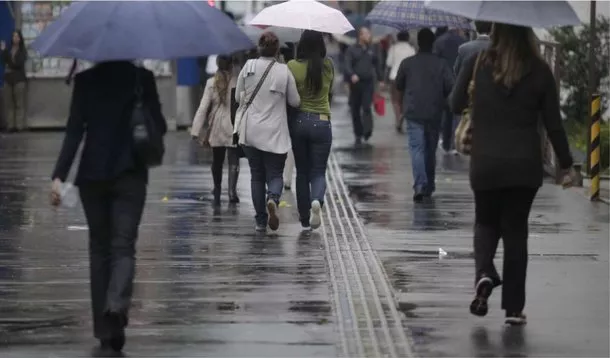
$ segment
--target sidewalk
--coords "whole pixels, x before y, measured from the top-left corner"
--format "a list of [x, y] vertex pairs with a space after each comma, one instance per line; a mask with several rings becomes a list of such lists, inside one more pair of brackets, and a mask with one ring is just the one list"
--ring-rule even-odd
[[[187, 133], [168, 134], [165, 165], [151, 173], [147, 204], [140, 232], [134, 301], [127, 338], [126, 353], [128, 357], [331, 357], [337, 356], [337, 326], [333, 310], [322, 235], [315, 234], [310, 237], [301, 236], [294, 203], [281, 211], [284, 224], [277, 235], [265, 238], [255, 235], [250, 190], [248, 164], [243, 160], [238, 190], [243, 202], [235, 208], [229, 208], [224, 190], [222, 210], [212, 211], [210, 157], [193, 149]], [[52, 210], [48, 205], [49, 176], [61, 144], [63, 133], [29, 133], [1, 137], [0, 145], [0, 358], [49, 357], [85, 357], [96, 342], [91, 333], [86, 225], [81, 208]]]
[[[333, 117], [334, 149], [330, 164], [340, 167], [346, 185], [371, 241], [382, 262], [396, 293], [415, 355], [435, 357], [476, 356], [608, 356], [609, 316], [608, 257], [609, 217], [607, 204], [589, 202], [578, 189], [565, 191], [555, 185], [547, 184], [539, 192], [531, 215], [527, 314], [530, 322], [522, 329], [504, 329], [499, 290], [492, 297], [489, 316], [483, 319], [472, 317], [467, 309], [473, 294], [472, 230], [474, 207], [467, 174], [467, 158], [439, 155], [437, 191], [432, 204], [415, 205], [412, 200], [412, 178], [406, 136], [395, 133], [392, 118], [377, 118], [371, 148], [355, 150], [346, 106], [337, 106]], [[448, 252], [446, 256], [439, 255], [439, 247]]]

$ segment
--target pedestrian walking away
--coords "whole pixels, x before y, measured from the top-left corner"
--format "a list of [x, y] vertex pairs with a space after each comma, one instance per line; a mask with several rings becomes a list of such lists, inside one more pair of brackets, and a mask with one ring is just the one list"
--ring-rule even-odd
[[256, 231], [265, 232], [268, 227], [275, 232], [279, 226], [278, 207], [283, 188], [283, 172], [287, 154], [291, 147], [287, 116], [287, 104], [296, 107], [301, 103], [294, 79], [286, 64], [276, 62], [279, 52], [279, 40], [272, 32], [265, 32], [261, 37], [258, 44], [260, 58], [247, 61], [238, 76], [236, 90], [236, 101], [241, 105], [236, 116], [235, 130], [239, 137], [239, 144], [243, 145], [250, 166], [252, 198], [256, 213]]
[[[482, 53], [467, 60], [459, 75], [450, 101], [454, 113], [461, 113], [472, 100], [472, 142], [470, 168], [470, 181], [475, 200], [474, 250], [475, 254], [475, 297], [469, 309], [474, 315], [485, 316], [488, 311], [488, 299], [494, 288], [502, 284], [502, 309], [506, 311], [506, 324], [525, 324], [526, 276], [528, 260], [528, 218], [532, 204], [543, 179], [543, 163], [541, 149], [541, 138], [538, 125], [541, 118], [558, 159], [558, 163], [568, 179], [573, 179], [572, 158], [561, 118], [559, 97], [553, 73], [538, 51], [537, 41], [531, 28], [495, 23], [492, 31], [490, 48]], [[503, 277], [499, 275], [494, 265], [494, 259], [500, 237], [502, 238], [504, 250]]]
[[379, 54], [375, 50], [372, 45], [372, 38], [370, 30], [366, 27], [360, 27], [358, 34], [358, 43], [352, 46], [346, 51], [345, 58], [345, 70], [346, 74], [350, 80], [350, 96], [349, 101], [350, 105], [356, 144], [360, 144], [363, 138], [366, 142], [372, 135], [373, 130], [372, 103], [376, 83], [383, 81], [382, 65]]
[[216, 59], [218, 69], [213, 77], [207, 80], [201, 102], [194, 118], [190, 134], [205, 147], [211, 147], [213, 156], [212, 167], [212, 175], [214, 184], [213, 195], [213, 203], [216, 208], [221, 205], [221, 191], [224, 161], [227, 156], [229, 169], [228, 173], [228, 195], [230, 203], [238, 203], [239, 199], [236, 188], [239, 174], [239, 152], [233, 141], [234, 104], [236, 81], [237, 76], [233, 70], [234, 66], [231, 56], [219, 55]]
[[404, 120], [402, 108], [402, 98], [396, 87], [395, 82], [399, 67], [403, 60], [416, 54], [416, 52], [409, 42], [410, 36], [408, 31], [402, 31], [397, 34], [397, 42], [390, 48], [386, 62], [390, 87], [392, 105], [394, 110], [396, 124], [396, 128], [399, 133], [402, 133]]
[[68, 175], [81, 141], [85, 138], [75, 183], [78, 187], [89, 229], [90, 279], [94, 336], [101, 341], [96, 355], [101, 355], [120, 352], [125, 344], [125, 332], [132, 295], [135, 270], [135, 247], [146, 195], [148, 178], [148, 166], [139, 160], [134, 150], [134, 140], [130, 117], [136, 100], [136, 92], [141, 93], [142, 100], [156, 127], [164, 134], [166, 130], [166, 123], [162, 114], [153, 72], [137, 67], [129, 61], [100, 62], [100, 64], [75, 76], [71, 106], [64, 141], [53, 175], [51, 199], [53, 205], [61, 204], [61, 188]]
[[[457, 58], [458, 58], [458, 48], [467, 41], [459, 29], [452, 28], [445, 31], [440, 31], [434, 44], [433, 52], [445, 60], [449, 68], [453, 69]], [[454, 133], [459, 118], [454, 115], [448, 105], [446, 105], [442, 124], [442, 149], [448, 154], [456, 154], [454, 139]]]
[[297, 48], [297, 58], [289, 62], [288, 66], [295, 79], [299, 95], [301, 99], [299, 108], [289, 119], [293, 151], [297, 173], [296, 186], [297, 203], [300, 221], [303, 228], [317, 229], [321, 224], [321, 209], [323, 205], [326, 191], [326, 170], [332, 142], [332, 126], [330, 120], [330, 97], [334, 75], [334, 64], [326, 55], [326, 48], [322, 33], [305, 29], [302, 35]]
[[5, 67], [3, 95], [4, 97], [4, 105], [6, 109], [6, 129], [11, 132], [19, 132], [27, 128], [26, 113], [27, 79], [25, 69], [25, 64], [27, 60], [27, 50], [20, 30], [15, 30], [12, 34], [11, 42], [8, 46], [4, 41], [0, 41], [0, 59]]
[[418, 34], [418, 44], [419, 50], [416, 55], [403, 60], [399, 68], [395, 82], [396, 88], [403, 100], [403, 114], [407, 122], [407, 133], [414, 183], [413, 187], [414, 193], [413, 197], [416, 202], [422, 202], [424, 198], [432, 196], [436, 189], [435, 184], [436, 154], [443, 112], [454, 83], [454, 78], [452, 70], [443, 59], [433, 54], [432, 49], [435, 37], [432, 31], [428, 29], [421, 29]]
[[477, 38], [461, 45], [458, 49], [458, 54], [454, 66], [454, 72], [457, 77], [464, 64], [464, 62], [488, 48], [490, 44], [490, 39], [489, 35], [492, 28], [492, 23], [484, 21], [475, 21], [475, 26], [477, 33]]

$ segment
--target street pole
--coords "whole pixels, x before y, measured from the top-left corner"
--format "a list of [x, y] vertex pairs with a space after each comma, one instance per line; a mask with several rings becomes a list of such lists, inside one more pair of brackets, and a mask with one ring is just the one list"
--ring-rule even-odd
[[590, 2], [590, 27], [589, 50], [589, 58], [588, 60], [589, 74], [588, 95], [586, 100], [589, 110], [589, 114], [587, 122], [587, 159], [586, 172], [589, 177], [591, 173], [591, 145], [592, 131], [591, 131], [593, 115], [590, 103], [597, 89], [596, 84], [597, 80], [596, 75], [596, 60], [595, 56], [596, 36], [596, 1], [594, 0]]

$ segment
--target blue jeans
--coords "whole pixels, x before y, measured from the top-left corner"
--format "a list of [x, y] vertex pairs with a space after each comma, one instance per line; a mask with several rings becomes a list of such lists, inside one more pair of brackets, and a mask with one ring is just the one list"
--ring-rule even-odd
[[256, 214], [255, 218], [258, 226], [267, 226], [268, 214], [266, 208], [266, 204], [267, 200], [274, 200], [278, 205], [283, 189], [283, 172], [287, 154], [279, 154], [262, 151], [253, 147], [244, 146], [243, 148], [249, 163], [251, 174], [251, 185], [252, 199]]
[[439, 129], [437, 125], [414, 121], [407, 119], [407, 134], [411, 159], [414, 182], [413, 188], [416, 194], [431, 195], [435, 190], [436, 149], [437, 149], [439, 137]]
[[297, 171], [296, 188], [296, 192], [298, 211], [302, 225], [308, 225], [312, 200], [317, 200], [323, 205], [327, 186], [326, 184], [325, 175], [332, 142], [332, 126], [330, 120], [321, 120], [319, 114], [304, 112], [299, 111], [294, 118], [290, 118], [290, 126], [295, 165]]

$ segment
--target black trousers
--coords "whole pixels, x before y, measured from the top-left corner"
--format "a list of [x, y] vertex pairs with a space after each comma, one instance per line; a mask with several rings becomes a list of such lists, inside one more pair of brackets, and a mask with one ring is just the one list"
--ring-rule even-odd
[[222, 174], [225, 157], [226, 155], [230, 170], [239, 170], [239, 157], [237, 148], [229, 147], [213, 147], [212, 150], [213, 157], [212, 160], [212, 174], [215, 188], [220, 188], [222, 181]]
[[[521, 313], [525, 305], [526, 274], [528, 261], [528, 218], [538, 189], [515, 187], [484, 191], [475, 191], [475, 213], [474, 244], [476, 275], [476, 282], [483, 277], [488, 277], [492, 279], [496, 286], [502, 284], [502, 309], [512, 313]], [[499, 275], [493, 262], [500, 238], [502, 238], [504, 247], [503, 280]]]
[[356, 138], [362, 138], [369, 139], [372, 135], [373, 127], [372, 104], [375, 86], [374, 81], [360, 81], [355, 84], [351, 84], [350, 91], [349, 106], [350, 104], [354, 133]]
[[112, 181], [80, 183], [80, 194], [89, 229], [90, 283], [94, 332], [94, 336], [99, 339], [109, 339], [115, 336], [117, 327], [107, 317], [106, 312], [123, 313], [126, 319], [131, 302], [135, 272], [135, 246], [138, 234], [138, 230], [144, 206], [146, 194], [146, 180], [144, 176], [126, 175]]

